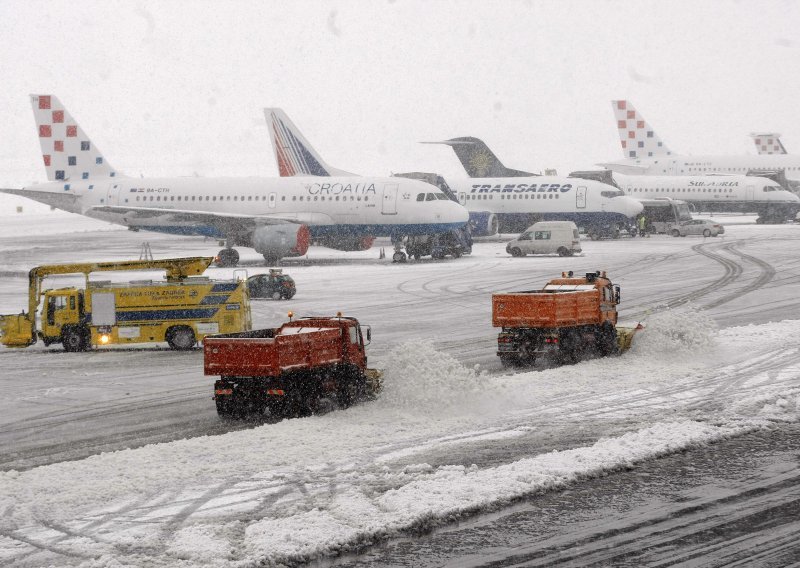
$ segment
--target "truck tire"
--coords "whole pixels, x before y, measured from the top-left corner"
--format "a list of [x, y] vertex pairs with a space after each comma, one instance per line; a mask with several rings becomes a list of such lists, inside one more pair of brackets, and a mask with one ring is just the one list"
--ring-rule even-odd
[[62, 330], [61, 341], [65, 351], [70, 352], [75, 352], [84, 351], [89, 348], [90, 340], [87, 336], [88, 330], [82, 327], [71, 326]]
[[502, 355], [499, 355], [500, 360], [501, 364], [504, 368], [511, 368], [518, 367], [520, 364], [519, 357], [515, 354], [506, 354]]
[[582, 357], [582, 350], [581, 338], [575, 333], [568, 331], [562, 334], [560, 340], [558, 358], [560, 363], [565, 364], [571, 364], [579, 362]]
[[709, 229], [705, 229], [703, 232], [703, 236], [705, 237], [709, 237], [711, 236], [711, 232]]
[[674, 237], [679, 237], [680, 235], [680, 233], [678, 229], [673, 229], [670, 234]]
[[514, 247], [510, 249], [510, 253], [512, 257], [520, 257], [524, 256], [524, 253], [518, 247]]
[[173, 326], [166, 331], [166, 340], [172, 350], [188, 350], [194, 347], [197, 341], [193, 330], [187, 326]]
[[560, 257], [564, 257], [571, 256], [571, 251], [570, 251], [564, 247], [560, 247], [557, 252]]
[[606, 356], [618, 353], [617, 334], [616, 329], [609, 321], [602, 324], [596, 338], [596, 342], [597, 348], [601, 355]]

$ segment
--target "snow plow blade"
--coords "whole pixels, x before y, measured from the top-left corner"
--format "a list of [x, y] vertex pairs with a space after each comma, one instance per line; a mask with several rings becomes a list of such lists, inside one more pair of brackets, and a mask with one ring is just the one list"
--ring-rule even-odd
[[617, 333], [617, 340], [619, 353], [623, 353], [630, 349], [634, 335], [645, 327], [641, 324], [639, 324], [635, 327], [622, 327], [618, 326], [616, 327]]
[[367, 368], [365, 372], [367, 396], [374, 399], [382, 389], [383, 371], [376, 369]]

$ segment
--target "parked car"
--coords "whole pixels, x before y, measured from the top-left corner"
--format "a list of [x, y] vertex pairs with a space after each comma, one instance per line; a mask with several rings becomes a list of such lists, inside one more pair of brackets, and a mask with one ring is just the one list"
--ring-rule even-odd
[[276, 300], [283, 299], [289, 300], [295, 295], [296, 291], [295, 281], [289, 276], [282, 273], [282, 269], [270, 269], [269, 274], [258, 274], [249, 277], [247, 281], [249, 293], [251, 298], [268, 298]]
[[509, 242], [506, 247], [506, 251], [513, 256], [518, 257], [528, 254], [552, 254], [556, 253], [562, 256], [571, 256], [575, 253], [580, 253], [581, 249], [578, 228], [572, 221], [542, 221], [534, 224], [520, 234], [518, 238]]
[[724, 233], [724, 229], [723, 225], [708, 219], [696, 219], [684, 221], [677, 225], [674, 225], [670, 232], [672, 236], [676, 237], [680, 236], [684, 237], [688, 235], [701, 235], [705, 237], [713, 236], [714, 237]]

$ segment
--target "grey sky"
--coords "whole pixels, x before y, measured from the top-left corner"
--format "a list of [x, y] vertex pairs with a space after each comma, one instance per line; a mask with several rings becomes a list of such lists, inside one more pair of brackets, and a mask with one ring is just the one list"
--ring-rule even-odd
[[509, 167], [535, 170], [553, 166], [561, 173], [622, 157], [609, 100], [630, 98], [673, 150], [691, 153], [754, 153], [748, 132], [777, 128], [790, 152], [800, 152], [800, 123], [796, 109], [800, 83], [799, 3], [791, 2], [638, 2], [447, 2], [443, 1], [349, 2], [45, 2], [0, 0], [3, 40], [0, 44], [4, 135], [0, 140], [1, 186], [13, 187], [45, 178], [27, 94], [56, 93], [116, 169], [131, 175], [277, 175], [262, 111], [264, 106], [282, 106], [331, 165], [361, 173], [419, 170], [465, 176], [450, 149], [416, 142], [471, 135], [483, 138]]

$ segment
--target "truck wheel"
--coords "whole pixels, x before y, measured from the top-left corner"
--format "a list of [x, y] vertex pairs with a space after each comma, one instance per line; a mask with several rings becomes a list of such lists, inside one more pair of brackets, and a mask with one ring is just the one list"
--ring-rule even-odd
[[676, 229], [673, 229], [670, 234], [674, 237], [678, 237], [680, 236], [680, 232]]
[[72, 352], [87, 351], [90, 342], [86, 337], [86, 332], [84, 329], [76, 327], [70, 327], [62, 331], [61, 341], [65, 351]]
[[286, 300], [290, 300], [295, 294], [294, 292], [288, 292], [282, 297]]
[[519, 359], [517, 355], [501, 355], [499, 356], [501, 364], [504, 368], [512, 368], [516, 367], [520, 365]]
[[608, 322], [605, 322], [601, 327], [597, 335], [596, 340], [597, 348], [601, 355], [608, 356], [618, 352], [617, 337], [616, 328]]
[[705, 229], [703, 232], [703, 236], [705, 237], [709, 237], [711, 236], [711, 232], [709, 229]]
[[166, 335], [166, 339], [170, 347], [174, 350], [187, 350], [192, 348], [196, 343], [196, 338], [192, 329], [186, 326], [176, 326], [168, 329]]
[[215, 399], [216, 408], [218, 416], [223, 419], [230, 419], [237, 418], [236, 408], [232, 401], [229, 397], [221, 398], [221, 397]]
[[279, 300], [281, 297], [281, 293], [278, 291], [276, 291], [271, 294], [271, 299], [275, 300]]
[[557, 252], [560, 257], [565, 257], [570, 256], [570, 251], [564, 247], [560, 247]]
[[523, 255], [522, 251], [518, 247], [514, 247], [510, 249], [510, 254], [514, 257], [522, 257]]

